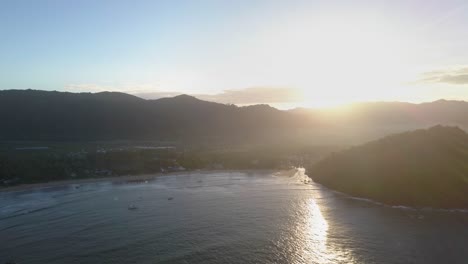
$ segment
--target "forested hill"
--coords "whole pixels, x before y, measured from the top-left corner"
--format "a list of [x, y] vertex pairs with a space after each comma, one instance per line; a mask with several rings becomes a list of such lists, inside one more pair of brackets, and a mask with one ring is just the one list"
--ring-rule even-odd
[[462, 130], [456, 127], [436, 126], [426, 130], [423, 129], [390, 136], [356, 147], [332, 155], [308, 169], [308, 173], [315, 181], [336, 190], [355, 196], [369, 198], [389, 204], [396, 205], [405, 205], [423, 207], [468, 208], [468, 135]]
[[362, 103], [335, 110], [301, 109], [282, 111], [266, 105], [258, 105], [241, 107], [205, 101], [186, 95], [154, 100], [147, 100], [127, 94], [112, 92], [90, 93], [77, 93], [31, 90], [2, 90], [0, 94], [0, 140], [61, 140], [66, 141], [89, 140], [174, 140], [188, 142], [200, 142], [226, 144], [268, 144], [275, 143], [288, 144], [292, 143], [307, 144], [338, 144], [347, 145], [360, 143], [394, 133], [441, 124], [458, 126], [468, 129], [468, 102], [452, 101], [441, 100], [430, 103], [416, 104], [392, 102]]
[[54, 92], [31, 90], [8, 90], [0, 92], [0, 118], [1, 122], [0, 140], [114, 140], [118, 139], [173, 140], [217, 140], [231, 142], [261, 139], [287, 134], [289, 129], [301, 127], [301, 123], [290, 114], [265, 105], [260, 105], [248, 107], [240, 107], [209, 102], [199, 100], [194, 97], [185, 95], [155, 100], [145, 100], [128, 94], [111, 92], [93, 93], [78, 93]]

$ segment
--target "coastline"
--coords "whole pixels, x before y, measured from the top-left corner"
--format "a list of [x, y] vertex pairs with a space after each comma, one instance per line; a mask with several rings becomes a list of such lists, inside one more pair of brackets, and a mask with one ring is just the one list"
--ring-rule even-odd
[[298, 172], [299, 168], [292, 168], [294, 169], [289, 169], [277, 170], [274, 172], [274, 176], [281, 177], [292, 177]]
[[313, 183], [319, 185], [323, 188], [328, 190], [347, 199], [349, 199], [363, 202], [385, 207], [402, 210], [423, 211], [431, 211], [459, 213], [468, 213], [468, 208], [455, 208], [433, 207], [426, 206], [422, 207], [402, 204], [393, 204], [387, 203], [367, 197], [354, 196], [345, 192], [339, 191], [315, 181]]
[[0, 193], [5, 192], [12, 192], [46, 188], [50, 187], [54, 187], [72, 185], [77, 185], [110, 181], [108, 182], [131, 181], [141, 181], [152, 180], [159, 177], [168, 176], [179, 176], [184, 175], [188, 176], [192, 174], [205, 173], [209, 174], [213, 173], [230, 172], [242, 172], [246, 173], [253, 172], [260, 172], [271, 173], [287, 171], [288, 170], [260, 169], [248, 169], [230, 170], [226, 169], [224, 170], [192, 170], [182, 171], [163, 173], [160, 172], [156, 173], [142, 174], [136, 175], [128, 175], [105, 177], [100, 177], [80, 179], [71, 179], [37, 183], [23, 184], [13, 186], [5, 187], [0, 187]]

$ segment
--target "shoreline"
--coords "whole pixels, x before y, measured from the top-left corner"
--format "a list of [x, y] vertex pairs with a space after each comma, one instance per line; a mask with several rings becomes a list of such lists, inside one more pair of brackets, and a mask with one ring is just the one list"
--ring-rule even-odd
[[162, 172], [133, 175], [128, 175], [105, 177], [88, 178], [80, 179], [71, 179], [54, 181], [35, 183], [15, 185], [16, 186], [2, 187], [0, 189], [0, 193], [5, 192], [12, 192], [46, 188], [53, 187], [72, 185], [77, 185], [101, 182], [110, 181], [108, 182], [129, 181], [140, 181], [151, 180], [159, 177], [168, 176], [172, 176], [189, 175], [197, 173], [210, 173], [233, 172], [242, 172], [246, 173], [251, 172], [263, 172], [270, 173], [286, 171], [287, 170], [261, 169], [244, 169], [234, 170], [226, 169], [224, 170], [193, 170], [181, 171], [164, 173], [160, 173]]
[[468, 213], [468, 208], [446, 208], [442, 207], [418, 206], [409, 205], [401, 204], [391, 204], [379, 201], [371, 198], [358, 196], [354, 196], [345, 192], [339, 191], [322, 184], [314, 181], [315, 184], [319, 185], [325, 189], [343, 197], [347, 199], [355, 200], [380, 206], [395, 209], [401, 210], [422, 211], [422, 212], [427, 211], [443, 212], [458, 213]]

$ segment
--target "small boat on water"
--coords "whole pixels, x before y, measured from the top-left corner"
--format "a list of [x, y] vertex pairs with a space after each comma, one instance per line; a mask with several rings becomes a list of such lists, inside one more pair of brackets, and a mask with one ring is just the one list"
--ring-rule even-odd
[[132, 204], [128, 206], [128, 210], [135, 210], [139, 208], [136, 206], [136, 205]]

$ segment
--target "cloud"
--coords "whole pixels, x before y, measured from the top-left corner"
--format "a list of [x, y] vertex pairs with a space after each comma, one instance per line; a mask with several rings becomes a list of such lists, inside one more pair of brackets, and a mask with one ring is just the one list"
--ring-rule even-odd
[[249, 88], [236, 90], [226, 90], [218, 94], [211, 95], [201, 94], [194, 94], [194, 96], [200, 99], [204, 100], [213, 101], [221, 103], [244, 104], [274, 103], [284, 103], [297, 102], [301, 101], [302, 97], [302, 93], [298, 90], [290, 88], [274, 87], [253, 87]]
[[449, 69], [433, 71], [429, 72], [423, 73], [422, 78], [417, 83], [441, 83], [448, 84], [463, 85], [468, 84], [468, 66], [460, 66], [458, 67], [454, 67]]
[[95, 84], [69, 84], [64, 87], [65, 90], [69, 92], [93, 92], [91, 93], [106, 91], [116, 91], [114, 87], [108, 86], [99, 85]]

